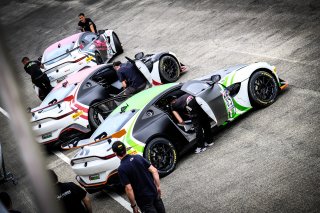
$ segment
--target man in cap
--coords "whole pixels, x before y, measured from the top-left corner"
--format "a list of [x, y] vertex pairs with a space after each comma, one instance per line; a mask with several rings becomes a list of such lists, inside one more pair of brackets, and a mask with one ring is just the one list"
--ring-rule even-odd
[[112, 146], [113, 151], [121, 161], [120, 165], [118, 169], [118, 173], [120, 178], [121, 184], [125, 186], [125, 191], [128, 197], [134, 212], [135, 213], [139, 212], [138, 205], [142, 212], [151, 213], [164, 213], [165, 211], [164, 205], [162, 201], [161, 196], [160, 182], [159, 175], [157, 169], [153, 166], [145, 159], [139, 155], [133, 155], [127, 154], [126, 150], [126, 146], [120, 141], [116, 141]]

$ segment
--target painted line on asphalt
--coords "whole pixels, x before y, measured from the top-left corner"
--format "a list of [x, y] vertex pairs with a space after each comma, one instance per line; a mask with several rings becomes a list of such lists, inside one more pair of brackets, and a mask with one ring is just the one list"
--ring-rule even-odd
[[4, 115], [9, 119], [10, 119], [10, 116], [9, 115], [4, 109], [0, 107], [0, 112]]
[[[130, 203], [123, 198], [119, 195], [115, 193], [111, 192], [107, 192], [108, 195], [126, 209], [131, 212], [132, 210]], [[61, 152], [60, 151], [56, 151], [54, 152], [53, 152], [56, 156], [65, 162], [70, 165], [70, 158], [69, 158]], [[0, 106], [0, 112], [4, 115], [9, 119], [10, 119], [10, 117], [8, 113], [2, 108]]]

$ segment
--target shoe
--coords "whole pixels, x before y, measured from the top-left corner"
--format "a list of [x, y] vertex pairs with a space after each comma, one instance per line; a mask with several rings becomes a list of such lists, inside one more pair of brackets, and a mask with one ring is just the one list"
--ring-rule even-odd
[[209, 143], [205, 142], [204, 146], [205, 144], [205, 147], [209, 147], [215, 144], [214, 143], [214, 142]]
[[197, 147], [195, 151], [195, 154], [198, 154], [207, 150], [206, 149], [205, 147], [201, 148], [202, 147]]

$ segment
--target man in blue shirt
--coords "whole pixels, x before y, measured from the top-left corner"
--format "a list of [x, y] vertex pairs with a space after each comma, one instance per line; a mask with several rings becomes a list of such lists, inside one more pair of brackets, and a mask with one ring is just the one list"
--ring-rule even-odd
[[145, 159], [139, 155], [130, 155], [126, 153], [126, 148], [124, 144], [120, 141], [116, 141], [112, 146], [113, 151], [121, 161], [120, 165], [118, 169], [118, 173], [120, 178], [121, 184], [125, 186], [125, 191], [128, 197], [134, 212], [135, 213], [139, 212], [137, 205], [138, 205], [142, 212], [149, 213], [165, 213], [165, 209], [161, 197], [160, 181], [159, 176], [157, 169], [153, 166]]
[[142, 73], [131, 63], [130, 62], [126, 63], [122, 63], [119, 61], [117, 61], [113, 63], [114, 70], [115, 69], [116, 70], [120, 81], [122, 84], [122, 86], [125, 90], [125, 95], [129, 95], [129, 96], [139, 92], [145, 88], [146, 86], [146, 80]]

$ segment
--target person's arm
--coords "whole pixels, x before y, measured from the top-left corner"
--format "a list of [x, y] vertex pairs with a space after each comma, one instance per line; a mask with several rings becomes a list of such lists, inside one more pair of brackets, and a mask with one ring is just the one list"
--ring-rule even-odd
[[131, 185], [132, 184], [129, 184], [125, 185], [125, 191], [127, 196], [129, 200], [134, 213], [138, 213], [138, 208], [137, 203], [136, 203], [134, 194], [133, 189]]
[[158, 171], [154, 166], [150, 165], [150, 167], [148, 169], [152, 174], [154, 180], [158, 193], [159, 197], [161, 197], [160, 181], [160, 180], [159, 176]]
[[178, 112], [174, 110], [172, 112], [175, 117], [177, 120], [179, 124], [183, 124], [184, 126], [184, 122], [182, 118]]
[[94, 27], [92, 23], [89, 25], [90, 27], [91, 32], [96, 33], [94, 29]]
[[127, 86], [126, 81], [124, 80], [120, 83], [122, 83], [122, 87], [125, 89]]
[[92, 207], [90, 198], [86, 195], [82, 200], [83, 203], [86, 208], [88, 213], [92, 213]]

